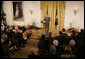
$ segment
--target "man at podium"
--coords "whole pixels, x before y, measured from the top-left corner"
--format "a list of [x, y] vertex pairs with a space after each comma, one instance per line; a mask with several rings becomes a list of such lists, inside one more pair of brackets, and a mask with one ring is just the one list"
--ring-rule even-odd
[[45, 33], [47, 35], [49, 32], [49, 27], [50, 17], [47, 15], [45, 19], [42, 21], [40, 22], [43, 23], [44, 32], [42, 33]]
[[49, 31], [49, 27], [50, 17], [47, 15], [45, 19], [44, 18], [45, 24], [45, 29], [46, 35], [47, 35]]

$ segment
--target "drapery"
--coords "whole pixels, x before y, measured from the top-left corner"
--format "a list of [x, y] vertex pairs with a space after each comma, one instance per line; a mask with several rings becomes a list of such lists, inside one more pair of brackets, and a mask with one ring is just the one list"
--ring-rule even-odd
[[[47, 7], [48, 9], [48, 14], [50, 18], [50, 23], [49, 30], [54, 29], [55, 29], [55, 23], [56, 9], [57, 9], [58, 22], [57, 29], [61, 30], [64, 26], [64, 22], [65, 8], [65, 1], [40, 1], [41, 15], [41, 20], [44, 20], [45, 16], [46, 18], [47, 12]], [[43, 24], [41, 24], [41, 27], [43, 27]]]

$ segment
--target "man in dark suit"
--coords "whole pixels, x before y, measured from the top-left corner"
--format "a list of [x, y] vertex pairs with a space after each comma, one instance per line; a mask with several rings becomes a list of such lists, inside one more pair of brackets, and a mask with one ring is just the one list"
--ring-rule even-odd
[[71, 33], [70, 39], [76, 40], [75, 41], [77, 44], [78, 42], [76, 32], [77, 31], [72, 30], [72, 35]]
[[64, 48], [65, 44], [64, 37], [62, 31], [59, 31], [59, 35], [57, 37], [56, 35], [54, 39], [59, 41], [59, 46], [61, 50], [60, 54], [61, 53], [64, 54]]
[[47, 15], [45, 19], [44, 18], [45, 24], [45, 28], [46, 36], [48, 34], [49, 30], [49, 25], [50, 17]]
[[45, 57], [48, 51], [49, 46], [47, 40], [45, 39], [45, 35], [42, 35], [41, 39], [38, 43], [39, 55], [43, 57]]
[[51, 36], [52, 34], [52, 32], [49, 32], [49, 36], [46, 38], [49, 46], [48, 51], [49, 52], [50, 47], [53, 43], [53, 37]]
[[62, 36], [63, 42], [65, 45], [68, 44], [68, 34], [67, 36], [66, 31], [64, 27], [62, 30]]
[[48, 35], [47, 40], [50, 46], [51, 45], [53, 44], [53, 37], [51, 36], [52, 34], [52, 32], [49, 32], [49, 37]]
[[84, 57], [84, 41], [85, 43], [84, 38], [84, 29], [81, 29], [77, 36], [78, 44], [77, 43], [78, 47], [78, 55], [77, 53], [78, 58], [79, 58], [83, 59]]

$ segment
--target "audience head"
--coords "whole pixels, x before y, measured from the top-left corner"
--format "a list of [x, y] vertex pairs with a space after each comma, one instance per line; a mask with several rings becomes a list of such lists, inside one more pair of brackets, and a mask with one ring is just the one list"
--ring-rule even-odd
[[9, 30], [7, 27], [6, 31], [8, 32]]
[[15, 29], [15, 26], [12, 26], [12, 29]]
[[62, 31], [65, 32], [65, 28], [63, 28]]
[[18, 32], [14, 29], [13, 32], [16, 33]]
[[41, 39], [45, 39], [45, 34], [42, 34]]
[[80, 32], [83, 32], [84, 30], [85, 29], [81, 29]]
[[34, 47], [32, 47], [31, 51], [30, 49], [31, 55], [36, 55], [37, 53], [37, 49]]
[[2, 27], [3, 26], [3, 22], [1, 22]]
[[12, 30], [13, 28], [13, 26], [10, 26], [9, 29]]
[[71, 36], [71, 33], [67, 33], [68, 36]]
[[17, 30], [21, 33], [23, 33], [23, 31], [21, 30]]
[[50, 48], [50, 53], [53, 53], [51, 54], [56, 53], [56, 49], [55, 45], [51, 45]]
[[49, 37], [51, 37], [52, 33], [53, 32], [49, 32]]
[[15, 26], [15, 29], [18, 30], [18, 26]]
[[1, 25], [1, 31], [4, 31], [4, 29]]
[[75, 44], [75, 40], [71, 39], [73, 40], [70, 40], [69, 44], [71, 45], [69, 46], [75, 46], [76, 42]]
[[7, 40], [7, 35], [6, 34], [2, 34], [1, 39], [1, 43], [5, 43], [6, 38]]
[[58, 40], [54, 40], [53, 43], [55, 46], [58, 46], [59, 43]]
[[80, 30], [81, 34], [85, 35], [84, 34], [84, 29], [82, 29]]
[[65, 53], [67, 54], [71, 54], [72, 52], [71, 47], [68, 45], [66, 45], [65, 48]]
[[3, 39], [7, 39], [7, 35], [6, 34], [2, 34], [1, 38]]
[[59, 35], [62, 35], [62, 31], [59, 31]]
[[76, 35], [76, 31], [72, 30], [72, 34], [75, 35]]

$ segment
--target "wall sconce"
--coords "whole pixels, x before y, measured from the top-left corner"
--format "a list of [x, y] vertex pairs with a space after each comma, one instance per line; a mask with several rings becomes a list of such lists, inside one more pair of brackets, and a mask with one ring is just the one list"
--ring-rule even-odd
[[73, 10], [73, 11], [76, 16], [77, 11], [78, 10]]
[[31, 13], [29, 14], [33, 14], [33, 11], [32, 10], [28, 11]]
[[79, 9], [77, 6], [75, 7], [74, 7], [73, 11], [75, 15], [76, 15]]

